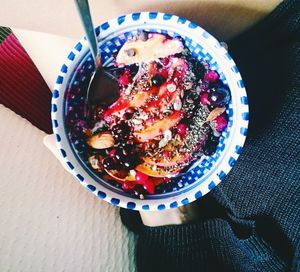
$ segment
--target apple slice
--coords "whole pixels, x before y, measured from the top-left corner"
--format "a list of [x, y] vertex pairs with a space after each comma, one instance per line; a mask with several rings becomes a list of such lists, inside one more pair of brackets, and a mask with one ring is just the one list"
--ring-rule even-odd
[[179, 170], [167, 171], [166, 168], [162, 167], [156, 167], [155, 171], [152, 166], [146, 163], [141, 163], [143, 164], [139, 164], [135, 169], [149, 176], [158, 178], [171, 177], [177, 175], [179, 172]]
[[165, 130], [167, 130], [171, 128], [177, 124], [182, 118], [182, 111], [174, 111], [172, 114], [165, 118], [154, 123], [150, 126], [143, 130], [135, 134], [137, 141], [142, 142], [146, 142], [154, 138], [163, 134]]
[[127, 40], [120, 50], [116, 58], [116, 63], [119, 65], [128, 65], [136, 63], [149, 62], [157, 59], [162, 58], [182, 52], [184, 48], [183, 44], [180, 40], [176, 38], [168, 39], [165, 35], [156, 33], [148, 33], [148, 39], [146, 40], [139, 39], [135, 40]]
[[180, 155], [175, 155], [174, 157], [169, 160], [168, 160], [164, 158], [158, 161], [154, 161], [153, 158], [149, 157], [142, 157], [142, 160], [148, 164], [153, 165], [155, 165], [159, 167], [168, 167], [176, 165], [179, 165], [189, 161], [190, 157], [191, 157], [190, 154], [178, 154]]
[[141, 107], [155, 90], [153, 89], [152, 91], [146, 92], [142, 92], [142, 91], [135, 94], [134, 96], [130, 97], [125, 97], [121, 96], [116, 102], [112, 104], [104, 114], [104, 120], [109, 123], [109, 119], [110, 120], [112, 115], [115, 115], [121, 117], [128, 108], [133, 107], [131, 108], [136, 108]]

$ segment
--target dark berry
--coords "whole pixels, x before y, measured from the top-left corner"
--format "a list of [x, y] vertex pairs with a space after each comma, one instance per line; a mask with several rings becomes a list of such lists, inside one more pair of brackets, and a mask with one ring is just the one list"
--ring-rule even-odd
[[192, 60], [192, 70], [195, 76], [197, 81], [199, 81], [199, 80], [204, 78], [204, 77], [206, 70], [203, 64], [196, 60], [192, 57], [195, 60]]
[[129, 69], [131, 78], [133, 78], [137, 73], [139, 69], [139, 65], [135, 64], [134, 64], [130, 66]]
[[204, 145], [203, 150], [204, 154], [208, 156], [210, 156], [214, 154], [217, 148], [217, 144], [213, 143], [215, 142], [209, 142], [209, 141]]
[[219, 142], [219, 137], [214, 136], [213, 132], [210, 128], [208, 135], [208, 137], [204, 146], [203, 149], [204, 154], [210, 156], [214, 154], [217, 148], [217, 146]]
[[133, 114], [129, 112], [125, 112], [122, 117], [124, 120], [128, 120], [132, 118]]
[[165, 82], [165, 78], [160, 74], [156, 74], [152, 77], [151, 81], [153, 86], [159, 87], [160, 86]]
[[138, 160], [133, 156], [129, 156], [125, 157], [122, 161], [122, 163], [126, 168], [130, 169], [134, 169], [138, 164]]
[[123, 154], [126, 156], [131, 154], [133, 150], [133, 145], [124, 144], [122, 150]]
[[117, 169], [117, 165], [115, 160], [111, 157], [106, 157], [103, 161], [103, 167], [108, 170], [110, 170]]
[[166, 58], [161, 58], [160, 61], [164, 66], [167, 66], [168, 65], [170, 61], [168, 57], [164, 57]]
[[220, 87], [210, 91], [210, 92], [208, 95], [208, 100], [213, 107], [220, 107], [224, 106], [228, 104], [230, 100], [230, 93], [228, 89], [224, 87]]
[[157, 62], [156, 65], [156, 69], [158, 70], [162, 68], [163, 66], [161, 63]]
[[123, 150], [120, 148], [118, 148], [117, 150], [116, 148], [115, 157], [118, 161], [122, 161], [124, 158]]

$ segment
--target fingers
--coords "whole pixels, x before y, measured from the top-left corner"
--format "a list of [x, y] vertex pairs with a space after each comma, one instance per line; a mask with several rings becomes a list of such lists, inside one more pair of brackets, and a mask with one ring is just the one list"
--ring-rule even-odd
[[43, 142], [45, 146], [49, 149], [60, 162], [65, 169], [66, 170], [69, 172], [70, 172], [70, 170], [64, 162], [58, 151], [56, 144], [54, 135], [52, 134], [53, 135], [48, 135], [43, 138]]

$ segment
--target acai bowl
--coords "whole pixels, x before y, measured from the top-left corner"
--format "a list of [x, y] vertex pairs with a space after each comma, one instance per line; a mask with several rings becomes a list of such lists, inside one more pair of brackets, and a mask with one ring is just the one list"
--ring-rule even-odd
[[248, 122], [248, 100], [241, 77], [234, 62], [226, 50], [214, 37], [197, 25], [181, 17], [157, 12], [144, 12], [125, 15], [109, 21], [96, 28], [96, 32], [103, 65], [119, 82], [119, 96], [112, 102], [100, 101], [93, 108], [88, 118], [84, 117], [84, 102], [87, 88], [94, 66], [87, 40], [83, 38], [75, 46], [69, 54], [58, 75], [52, 97], [52, 117], [53, 129], [62, 159], [79, 182], [92, 193], [114, 205], [130, 209], [143, 210], [160, 210], [172, 208], [187, 204], [206, 194], [221, 182], [229, 172], [241, 152], [247, 132]]

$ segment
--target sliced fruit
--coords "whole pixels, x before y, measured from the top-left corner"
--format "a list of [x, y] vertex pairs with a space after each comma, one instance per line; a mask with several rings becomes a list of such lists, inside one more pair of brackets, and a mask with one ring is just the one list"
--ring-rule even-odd
[[136, 133], [135, 136], [138, 142], [145, 142], [150, 140], [156, 137], [157, 136], [162, 135], [164, 131], [169, 129], [176, 125], [181, 119], [182, 117], [182, 111], [174, 111], [172, 114], [162, 120], [155, 122], [152, 126], [148, 127], [140, 132]]
[[154, 109], [158, 109], [162, 112], [167, 109], [167, 107], [175, 101], [178, 96], [178, 92], [177, 91], [171, 92], [173, 93], [168, 92], [167, 88], [167, 84], [163, 84], [160, 88], [158, 95], [158, 99], [152, 101], [145, 106], [145, 111], [150, 112], [154, 110]]
[[158, 88], [157, 87], [153, 87], [148, 91], [140, 91], [135, 94], [135, 95], [129, 97], [125, 97], [121, 96], [116, 102], [112, 104], [104, 114], [104, 119], [106, 122], [110, 122], [111, 116], [114, 115], [121, 117], [128, 108], [138, 108], [145, 104], [146, 102], [150, 97], [150, 95], [156, 94], [158, 92]]
[[175, 155], [175, 156], [169, 160], [165, 158], [163, 158], [157, 161], [154, 160], [154, 158], [148, 157], [142, 157], [142, 160], [148, 164], [153, 165], [155, 165], [159, 167], [170, 167], [175, 165], [179, 165], [186, 162], [190, 159], [190, 155], [188, 154]]
[[177, 170], [167, 171], [167, 169], [163, 167], [153, 167], [153, 166], [146, 163], [142, 163], [135, 168], [136, 170], [141, 172], [149, 176], [153, 177], [162, 178], [174, 176], [177, 174], [178, 174], [179, 170]]
[[120, 182], [131, 181], [135, 181], [135, 178], [130, 174], [132, 173], [122, 170], [110, 170], [104, 169], [108, 175], [112, 177], [116, 180]]
[[87, 143], [90, 146], [95, 149], [104, 149], [112, 147], [114, 144], [114, 139], [111, 133], [109, 132], [100, 132], [88, 138]]
[[162, 58], [179, 53], [183, 51], [184, 47], [181, 41], [177, 38], [169, 39], [163, 34], [152, 33], [148, 35], [148, 40], [144, 41], [140, 39], [134, 40], [129, 40], [123, 45], [118, 54], [116, 58], [117, 65], [127, 65], [144, 62], [149, 62], [157, 59]]
[[227, 107], [219, 107], [215, 108], [211, 111], [206, 120], [207, 122], [208, 120], [208, 122], [213, 120], [217, 118], [219, 116], [224, 112], [225, 112], [226, 108]]

